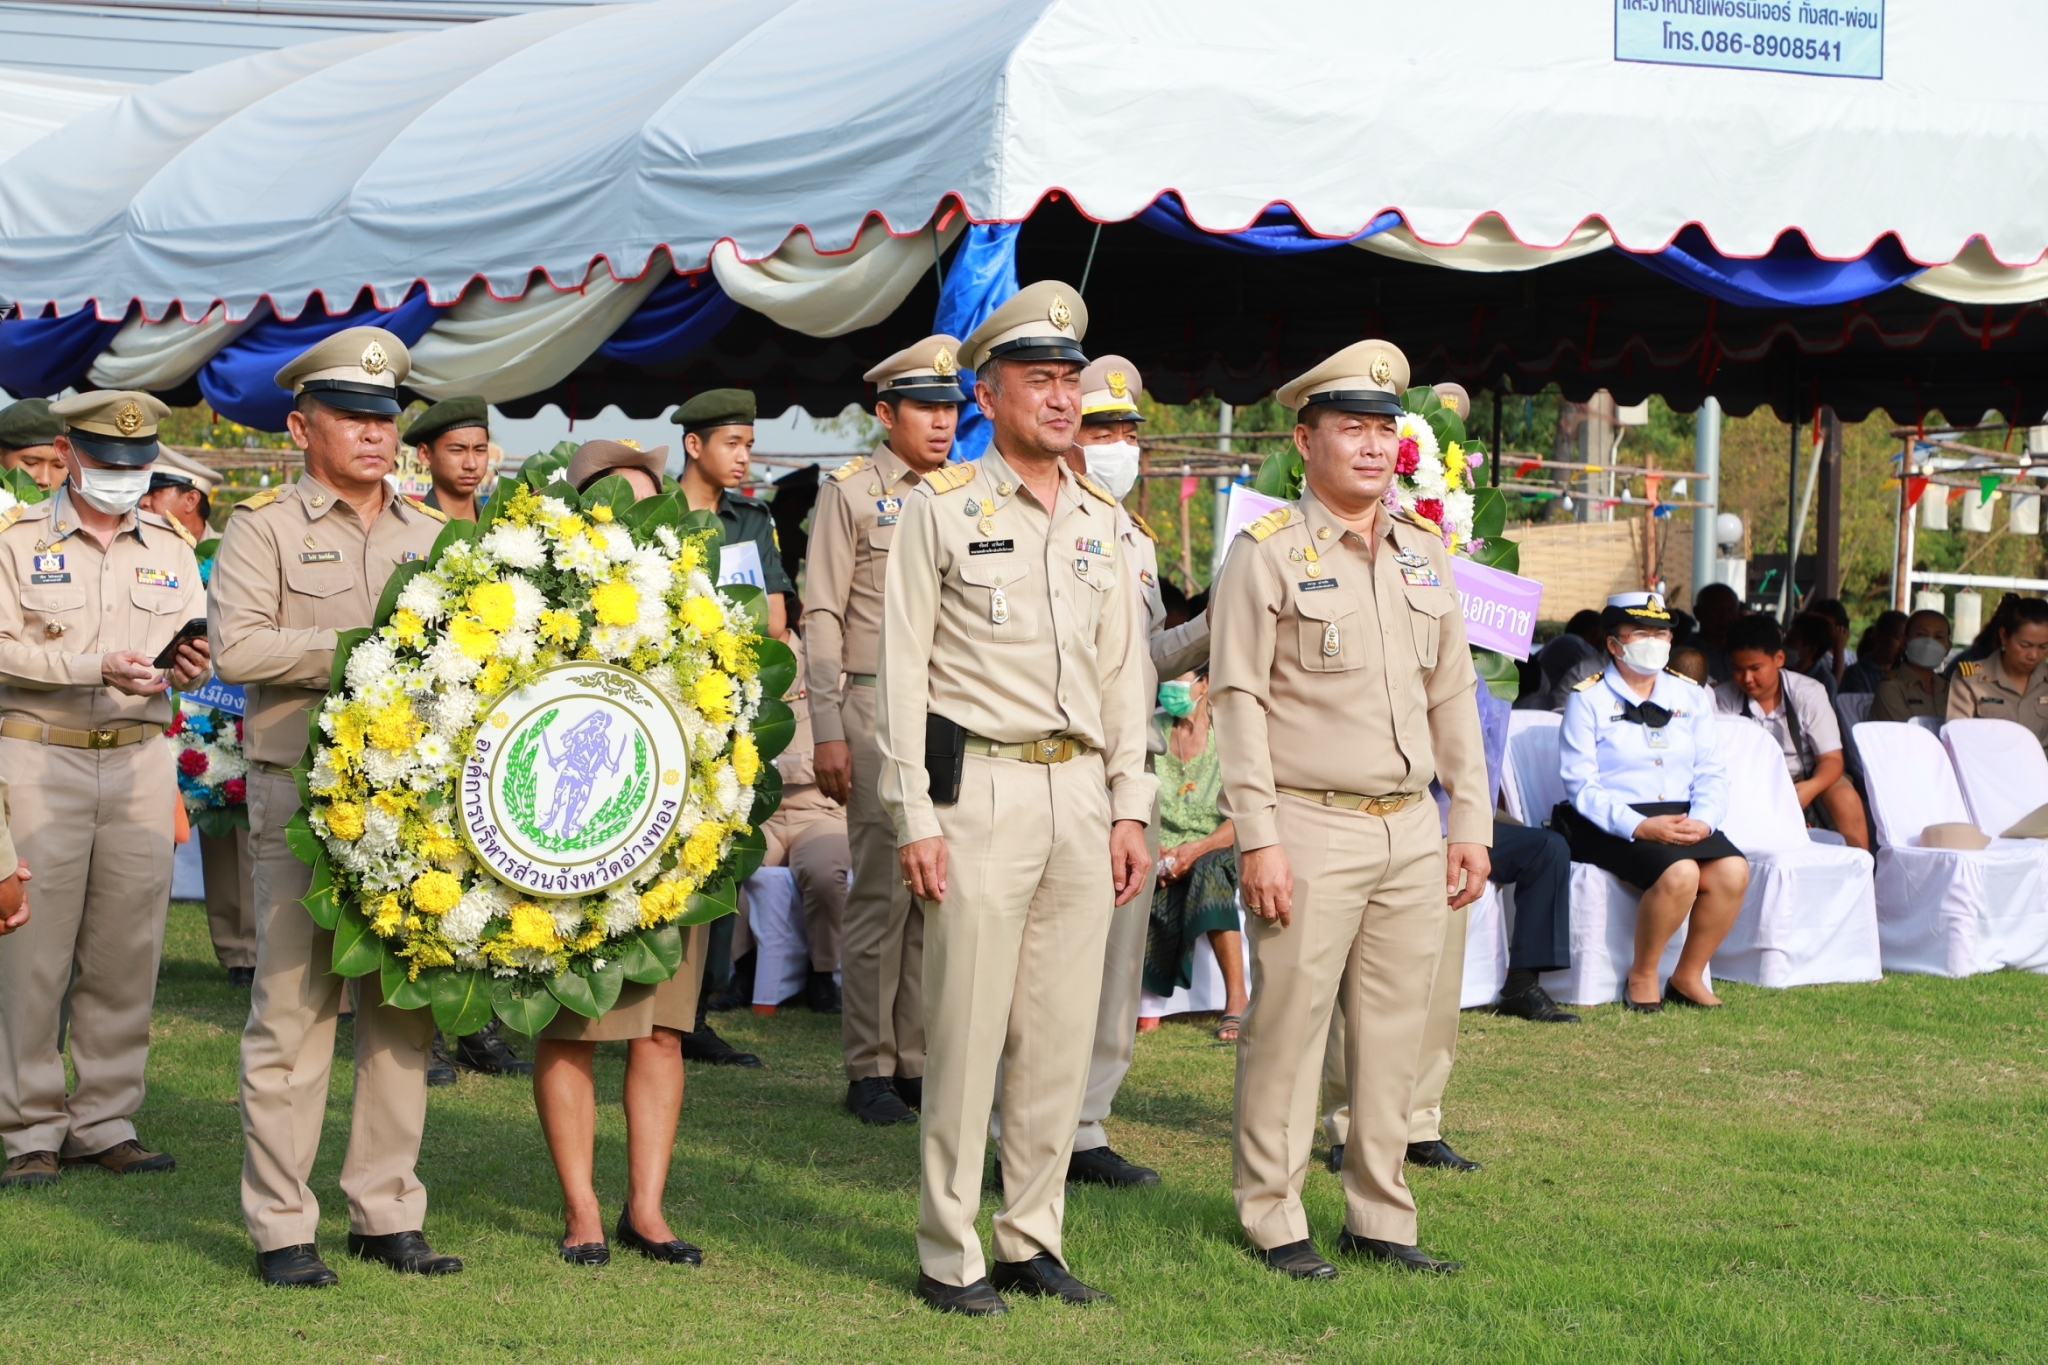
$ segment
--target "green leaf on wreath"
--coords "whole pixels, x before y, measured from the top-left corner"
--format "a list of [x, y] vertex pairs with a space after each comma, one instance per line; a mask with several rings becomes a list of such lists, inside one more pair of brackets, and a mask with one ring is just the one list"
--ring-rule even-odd
[[763, 696], [784, 698], [796, 679], [797, 667], [793, 651], [783, 642], [764, 635], [755, 645]]
[[33, 504], [43, 501], [48, 495], [25, 470], [18, 468], [9, 468], [0, 472], [0, 482], [20, 503]]
[[488, 988], [492, 1007], [507, 1026], [529, 1037], [536, 1037], [561, 1009], [561, 1003], [543, 983], [530, 977], [491, 978]]
[[1465, 426], [1453, 408], [1446, 406], [1425, 415], [1438, 442], [1440, 451], [1445, 451], [1453, 441], [1463, 446], [1468, 439]]
[[759, 827], [755, 826], [734, 836], [728, 865], [730, 873], [736, 880], [743, 881], [754, 873], [761, 866], [767, 851], [765, 837]]
[[782, 753], [793, 739], [795, 728], [795, 721], [792, 709], [778, 698], [766, 697], [762, 702], [751, 730], [762, 759], [769, 760]]
[[545, 491], [567, 467], [578, 448], [578, 443], [570, 441], [559, 442], [547, 452], [529, 457], [520, 467], [519, 480], [536, 491]]
[[1404, 411], [1417, 415], [1425, 416], [1444, 407], [1442, 402], [1432, 386], [1424, 385], [1415, 385], [1405, 390], [1401, 396], [1401, 405]]
[[[328, 692], [341, 693], [343, 687], [348, 659], [356, 645], [369, 637], [373, 632], [367, 628], [354, 628], [339, 632], [331, 664]], [[317, 704], [309, 710], [309, 718], [313, 723], [313, 743], [317, 745], [325, 742], [325, 737], [318, 727], [318, 716], [321, 709]]]
[[1503, 653], [1474, 646], [1470, 651], [1479, 676], [1484, 680], [1490, 692], [1497, 698], [1512, 702], [1518, 698], [1520, 691], [1520, 670], [1515, 660]]
[[313, 797], [310, 787], [310, 773], [312, 765], [312, 750], [310, 746], [302, 755], [300, 762], [294, 765], [290, 770], [299, 799], [302, 808], [310, 808], [313, 803]]
[[373, 931], [367, 918], [355, 906], [345, 903], [340, 906], [334, 929], [331, 968], [334, 974], [346, 978], [360, 977], [380, 969], [383, 956], [382, 940]]
[[194, 548], [195, 558], [203, 562], [216, 556], [220, 542], [220, 537], [216, 536], [199, 542]]
[[597, 1018], [604, 1012], [597, 1004], [589, 977], [571, 969], [546, 980], [546, 989], [561, 1005], [586, 1018]]
[[764, 824], [781, 803], [783, 795], [783, 783], [779, 769], [771, 763], [764, 763], [753, 785], [753, 799], [747, 822], [758, 827]]
[[1490, 539], [1480, 551], [1469, 556], [1476, 562], [1511, 573], [1519, 573], [1519, 548], [1516, 542], [1504, 539]]
[[684, 913], [674, 922], [683, 927], [707, 923], [737, 911], [737, 885], [729, 878], [722, 878], [690, 896]]
[[294, 812], [288, 821], [285, 830], [286, 841], [291, 852], [303, 862], [312, 865], [323, 855], [324, 849], [320, 838], [311, 828], [306, 811], [302, 808]]
[[201, 835], [212, 838], [231, 837], [237, 826], [234, 816], [235, 807], [208, 807], [191, 816], [191, 822]]
[[489, 1023], [493, 1010], [486, 973], [480, 970], [464, 971], [447, 970], [435, 978], [432, 987], [432, 1009], [435, 1021], [447, 1038], [455, 1038], [479, 1031]]
[[612, 474], [599, 479], [580, 494], [578, 506], [587, 513], [601, 505], [609, 507], [616, 519], [622, 519], [624, 511], [637, 501], [632, 486], [623, 476]]
[[443, 526], [425, 560], [419, 562], [429, 565], [437, 563], [446, 549], [455, 542], [463, 540], [475, 541], [482, 532], [476, 522], [465, 520], [451, 520]]
[[430, 1006], [432, 999], [431, 977], [408, 980], [408, 963], [389, 950], [388, 944], [381, 967], [380, 981], [384, 1003], [393, 1008], [410, 1010]]
[[636, 930], [617, 941], [617, 951], [626, 981], [641, 984], [659, 984], [673, 976], [681, 961], [683, 950], [681, 931], [672, 923], [649, 929]]
[[1299, 497], [1304, 475], [1301, 457], [1298, 451], [1291, 449], [1268, 456], [1262, 463], [1251, 485], [1254, 490], [1268, 496], [1292, 501]]
[[617, 958], [608, 959], [603, 969], [590, 969], [588, 978], [590, 982], [593, 1000], [598, 1004], [600, 1014], [614, 1008], [626, 982], [623, 965]]
[[337, 924], [340, 909], [331, 863], [323, 850], [314, 864], [309, 891], [300, 901], [317, 926], [326, 930], [334, 930]]
[[649, 538], [657, 527], [665, 525], [673, 529], [679, 525], [684, 505], [677, 494], [665, 492], [655, 497], [639, 499], [628, 508], [623, 518], [629, 529], [642, 539]]
[[720, 589], [745, 613], [751, 623], [754, 634], [766, 637], [768, 630], [768, 610], [765, 589], [754, 585], [737, 583], [724, 585]]
[[676, 526], [678, 535], [686, 539], [699, 536], [708, 536], [706, 570], [715, 580], [724, 538], [724, 526], [715, 512], [685, 509]]
[[1502, 535], [1505, 529], [1507, 516], [1507, 502], [1505, 494], [1497, 488], [1489, 486], [1473, 489], [1474, 511], [1470, 538], [1492, 540]]
[[413, 577], [427, 570], [428, 566], [425, 560], [415, 560], [399, 565], [391, 574], [380, 597], [373, 620], [373, 627], [380, 628], [389, 623], [396, 609], [399, 597]]
[[500, 477], [494, 492], [490, 494], [484, 508], [480, 529], [486, 532], [504, 517], [511, 501], [520, 487], [520, 481], [512, 477]]

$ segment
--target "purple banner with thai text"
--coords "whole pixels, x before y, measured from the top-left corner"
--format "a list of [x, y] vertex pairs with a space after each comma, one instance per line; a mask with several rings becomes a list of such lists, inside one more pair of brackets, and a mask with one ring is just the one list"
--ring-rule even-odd
[[1454, 563], [1455, 584], [1462, 602], [1469, 642], [1476, 647], [1494, 650], [1521, 661], [1529, 657], [1542, 591], [1541, 583], [1460, 557]]

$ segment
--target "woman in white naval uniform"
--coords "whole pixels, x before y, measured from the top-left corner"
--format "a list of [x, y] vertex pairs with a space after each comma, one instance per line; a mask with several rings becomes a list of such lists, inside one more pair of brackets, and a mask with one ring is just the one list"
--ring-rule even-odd
[[[1712, 693], [1667, 669], [1672, 623], [1660, 594], [1640, 592], [1611, 596], [1603, 614], [1609, 667], [1579, 684], [1566, 703], [1560, 739], [1561, 772], [1568, 800], [1555, 808], [1551, 824], [1569, 840], [1573, 861], [1594, 864], [1642, 891], [1624, 1003], [1633, 1012], [1656, 1013], [1665, 1001], [1704, 1008], [1721, 1004], [1706, 982], [1706, 967], [1740, 911], [1749, 876], [1747, 861], [1718, 828], [1726, 812], [1729, 784], [1720, 758]], [[1689, 917], [1686, 941], [1660, 1001], [1657, 988], [1658, 966], [1670, 938]]]

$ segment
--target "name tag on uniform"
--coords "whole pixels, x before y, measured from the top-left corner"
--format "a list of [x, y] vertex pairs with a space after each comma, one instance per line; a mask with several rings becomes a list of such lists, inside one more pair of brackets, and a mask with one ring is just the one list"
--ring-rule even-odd
[[1407, 585], [1441, 587], [1441, 580], [1433, 567], [1426, 560], [1420, 566], [1402, 564], [1401, 573], [1404, 581]]
[[1668, 732], [1664, 727], [1652, 728], [1645, 726], [1643, 732], [1647, 746], [1652, 749], [1663, 750], [1669, 748]]
[[1305, 592], [1332, 589], [1338, 587], [1338, 580], [1334, 578], [1319, 578], [1298, 582], [1298, 590]]
[[36, 585], [67, 583], [72, 582], [72, 575], [67, 572], [32, 573], [31, 582]]
[[893, 524], [896, 516], [900, 513], [903, 503], [901, 498], [893, 497], [877, 499], [876, 505], [878, 513], [890, 519], [888, 524]]
[[1013, 553], [1015, 544], [1014, 539], [972, 541], [969, 546], [969, 555], [998, 554]]
[[38, 574], [63, 572], [65, 568], [65, 555], [61, 553], [38, 553], [33, 556], [33, 571]]
[[1075, 549], [1082, 553], [1108, 557], [1110, 553], [1102, 540], [1085, 538], [1077, 538]]
[[900, 519], [898, 515], [879, 515], [876, 524], [879, 527], [893, 526], [898, 523]]
[[342, 558], [342, 553], [338, 551], [315, 551], [300, 553], [298, 557], [300, 563], [321, 563], [340, 562]]
[[136, 571], [137, 582], [142, 585], [176, 589], [179, 585], [177, 576], [157, 569], [138, 567]]

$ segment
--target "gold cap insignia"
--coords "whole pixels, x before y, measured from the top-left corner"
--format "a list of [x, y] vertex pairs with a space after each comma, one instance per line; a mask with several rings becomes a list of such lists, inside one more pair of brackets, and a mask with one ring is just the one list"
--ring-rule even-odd
[[1382, 352], [1374, 360], [1369, 372], [1369, 376], [1375, 384], [1386, 385], [1390, 383], [1392, 376], [1392, 369], [1390, 359]]
[[1112, 396], [1118, 399], [1125, 399], [1128, 395], [1128, 377], [1124, 371], [1110, 371], [1106, 377], [1107, 383]]
[[1048, 311], [1048, 320], [1056, 329], [1065, 330], [1070, 326], [1072, 319], [1071, 309], [1062, 296], [1054, 295]]
[[388, 356], [379, 343], [372, 341], [365, 347], [360, 359], [360, 367], [367, 373], [373, 376], [382, 374], [389, 366]]
[[130, 400], [119, 410], [114, 419], [114, 424], [122, 436], [133, 436], [143, 426], [145, 418], [140, 408], [134, 401]]
[[950, 376], [956, 372], [956, 360], [950, 351], [942, 347], [935, 352], [932, 361], [933, 371], [940, 376]]

